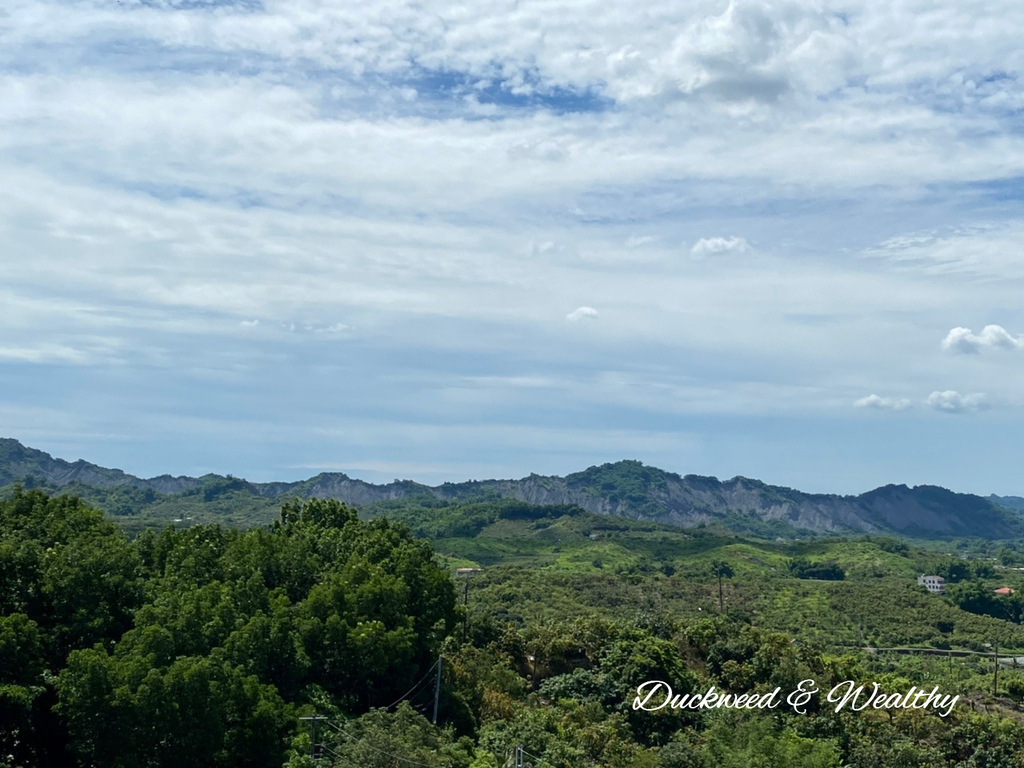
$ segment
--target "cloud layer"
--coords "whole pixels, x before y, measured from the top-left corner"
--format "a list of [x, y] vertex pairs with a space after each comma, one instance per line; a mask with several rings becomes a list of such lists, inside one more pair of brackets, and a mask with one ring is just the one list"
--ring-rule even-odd
[[[1019, 354], [953, 355], [1022, 348], [1024, 277], [1024, 139], [1020, 3], [908, 4], [652, 0], [640, 14], [626, 2], [383, 2], [108, 0], [86, 3], [12, 0], [0, 18], [0, 307], [0, 410], [13, 436], [134, 471], [219, 471], [283, 477], [299, 464], [434, 468], [425, 480], [458, 479], [466, 467], [558, 472], [628, 455], [681, 471], [755, 475], [813, 490], [861, 490], [866, 482], [931, 481], [1002, 492], [1011, 467], [974, 458], [1021, 419]], [[966, 454], [927, 454], [931, 423], [957, 432]], [[935, 411], [976, 412], [996, 402], [1005, 423], [993, 426], [982, 414], [952, 420]], [[970, 318], [1003, 322], [974, 331], [952, 325]], [[869, 419], [850, 406], [902, 413]]]

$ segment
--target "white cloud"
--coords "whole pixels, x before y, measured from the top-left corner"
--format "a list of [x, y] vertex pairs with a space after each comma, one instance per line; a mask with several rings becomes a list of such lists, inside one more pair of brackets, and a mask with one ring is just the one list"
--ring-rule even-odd
[[863, 397], [854, 402], [854, 407], [900, 411], [911, 407], [911, 402], [907, 399], [897, 399], [886, 397], [882, 397], [872, 393], [871, 395]]
[[598, 313], [596, 309], [586, 306], [581, 306], [567, 315], [566, 319], [574, 322], [587, 319], [594, 319], [598, 317]]
[[567, 150], [556, 141], [540, 139], [515, 142], [508, 150], [509, 158], [515, 160], [539, 160], [553, 162], [564, 160], [569, 154]]
[[537, 242], [535, 241], [530, 243], [529, 249], [532, 256], [544, 256], [561, 250], [556, 242], [549, 240]]
[[1019, 349], [1024, 348], [1024, 336], [1014, 336], [1000, 325], [986, 325], [979, 334], [975, 334], [968, 328], [960, 327], [952, 328], [942, 342], [942, 349], [956, 353], [965, 354], [975, 354], [986, 348]]
[[746, 253], [750, 247], [747, 241], [741, 237], [733, 236], [728, 238], [722, 237], [702, 238], [695, 242], [690, 251], [692, 257], [699, 259], [714, 256]]
[[290, 333], [335, 334], [350, 330], [350, 326], [342, 323], [335, 323], [331, 324], [323, 323], [297, 323], [293, 321], [287, 321], [279, 324], [282, 329]]
[[987, 395], [983, 393], [976, 393], [963, 395], [955, 390], [934, 391], [925, 401], [926, 405], [936, 410], [953, 413], [970, 411], [985, 410], [990, 406]]
[[44, 344], [37, 347], [0, 347], [0, 361], [15, 361], [36, 364], [54, 363], [59, 364], [86, 364], [91, 361], [91, 356], [82, 350], [51, 344]]
[[324, 324], [308, 324], [304, 326], [304, 331], [321, 334], [325, 333], [329, 334], [340, 333], [350, 329], [350, 326], [339, 322], [340, 323]]
[[649, 244], [656, 241], [656, 237], [649, 235], [642, 236], [632, 236], [627, 239], [625, 244], [627, 248], [634, 248]]
[[248, 328], [255, 327], [259, 325], [259, 319], [253, 319], [249, 320], [243, 320], [239, 322], [240, 326]]
[[885, 260], [891, 267], [905, 272], [941, 276], [952, 276], [1024, 280], [1024, 262], [1021, 245], [1024, 240], [1024, 220], [1019, 218], [991, 221], [973, 221], [969, 218], [954, 225], [948, 225], [929, 230], [906, 232], [887, 239], [866, 255]]

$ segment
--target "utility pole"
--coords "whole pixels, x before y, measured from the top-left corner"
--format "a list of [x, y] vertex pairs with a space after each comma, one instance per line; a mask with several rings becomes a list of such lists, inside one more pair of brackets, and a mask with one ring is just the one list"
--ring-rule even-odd
[[462, 637], [462, 642], [465, 643], [467, 639], [468, 629], [468, 598], [469, 580], [470, 578], [483, 572], [483, 569], [477, 568], [458, 568], [455, 574], [457, 578], [464, 578], [464, 617]]
[[994, 657], [993, 682], [993, 696], [997, 696], [998, 684], [998, 668], [999, 664], [998, 647], [995, 643], [993, 646]]
[[733, 577], [734, 573], [730, 565], [726, 562], [718, 560], [714, 560], [711, 564], [713, 574], [717, 576], [718, 582], [719, 612], [724, 613], [724, 607], [722, 583], [723, 577], [728, 578]]
[[324, 716], [305, 716], [298, 719], [309, 722], [310, 726], [310, 758], [314, 760], [319, 759], [319, 745], [317, 741], [317, 723], [328, 719]]
[[462, 636], [462, 641], [464, 645], [467, 642], [468, 628], [468, 601], [469, 579], [468, 575], [464, 579], [464, 618]]
[[443, 661], [443, 656], [439, 656], [437, 667], [437, 674], [435, 686], [435, 692], [433, 714], [433, 718], [432, 722], [436, 725], [438, 716], [439, 702]]
[[520, 744], [515, 747], [514, 760], [514, 768], [524, 768], [524, 759], [523, 748]]

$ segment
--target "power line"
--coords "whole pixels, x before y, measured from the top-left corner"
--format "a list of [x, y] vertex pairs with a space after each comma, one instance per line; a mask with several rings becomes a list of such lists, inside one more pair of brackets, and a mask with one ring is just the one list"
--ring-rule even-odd
[[408, 696], [430, 678], [434, 670], [440, 662], [440, 656], [439, 658], [416, 684], [408, 691], [393, 702], [384, 708], [389, 709], [399, 703]]
[[418, 691], [415, 695], [405, 700], [405, 703], [409, 704], [413, 709], [428, 719], [431, 716], [429, 710], [432, 705], [433, 693], [429, 690], [429, 686], [425, 686]]
[[339, 732], [339, 734], [350, 741], [354, 741], [361, 744], [364, 747], [374, 752], [391, 758], [398, 761], [412, 765], [423, 766], [426, 768], [434, 768], [429, 764], [396, 755], [377, 748], [363, 742], [348, 734], [339, 726], [329, 721], [326, 722], [332, 727]]
[[433, 696], [429, 686], [424, 686], [412, 696], [404, 700], [408, 704], [414, 709], [422, 714], [426, 717], [430, 717], [428, 711], [432, 703]]
[[[415, 766], [430, 768], [429, 764], [396, 755], [375, 747], [357, 739], [348, 733], [340, 726], [323, 716], [300, 718], [310, 722], [311, 728], [311, 754], [316, 760], [316, 750], [321, 749], [340, 759], [345, 759], [325, 744], [316, 744], [316, 723], [324, 722], [340, 734], [345, 739], [359, 743], [364, 747], [372, 751], [400, 762]], [[435, 725], [437, 720], [443, 662], [443, 656], [438, 656], [437, 661], [413, 687], [387, 707], [387, 710], [404, 700], [429, 680], [432, 673], [436, 670], [436, 682], [433, 700], [434, 709], [433, 720]], [[413, 699], [428, 689], [422, 689], [412, 696]]]
[[556, 768], [553, 764], [546, 760], [533, 754], [528, 752], [521, 746], [519, 748], [521, 754], [531, 758], [536, 761], [538, 761], [546, 765], [551, 766], [551, 768]]
[[[349, 760], [325, 745], [321, 745], [321, 748], [332, 755], [334, 757], [339, 760], [344, 760], [348, 761]], [[347, 765], [353, 765], [350, 761]]]

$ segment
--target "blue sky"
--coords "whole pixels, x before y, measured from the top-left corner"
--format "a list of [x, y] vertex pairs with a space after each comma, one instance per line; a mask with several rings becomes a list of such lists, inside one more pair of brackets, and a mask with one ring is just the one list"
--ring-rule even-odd
[[257, 480], [296, 479], [329, 469], [376, 481], [405, 477], [426, 482], [573, 472], [595, 463], [630, 457], [680, 473], [748, 476], [813, 491], [859, 492], [887, 482], [934, 483], [966, 491], [1024, 495], [1019, 469], [1024, 409], [1024, 92], [1023, 5], [1011, 2], [650, 2], [643, 5], [595, 0], [288, 2], [13, 2], [0, 13], [0, 433], [69, 459], [82, 458], [137, 474], [227, 472]]

